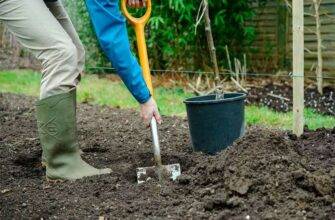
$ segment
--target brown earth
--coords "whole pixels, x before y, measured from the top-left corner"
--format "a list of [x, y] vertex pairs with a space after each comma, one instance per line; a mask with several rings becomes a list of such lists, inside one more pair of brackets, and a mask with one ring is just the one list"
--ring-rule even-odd
[[136, 112], [84, 104], [79, 106], [78, 115], [80, 144], [86, 160], [98, 167], [111, 167], [113, 171], [111, 175], [85, 179], [74, 182], [53, 183], [47, 182], [40, 164], [41, 151], [36, 132], [36, 124], [34, 118], [33, 98], [3, 93], [0, 97], [0, 175], [0, 219], [27, 218], [96, 218], [102, 216], [114, 219], [159, 218], [184, 219], [249, 219], [289, 219], [293, 218], [302, 219], [306, 218], [335, 219], [335, 129], [330, 130], [322, 129], [315, 131], [308, 131], [299, 139], [286, 132], [257, 127], [250, 127], [245, 137], [223, 152], [214, 157], [192, 152], [189, 142], [187, 120], [175, 117], [164, 117], [164, 123], [160, 128], [164, 164], [180, 162], [184, 174], [175, 182], [167, 182], [161, 185], [154, 181], [141, 185], [136, 184], [135, 167], [153, 165], [149, 130], [143, 127]]

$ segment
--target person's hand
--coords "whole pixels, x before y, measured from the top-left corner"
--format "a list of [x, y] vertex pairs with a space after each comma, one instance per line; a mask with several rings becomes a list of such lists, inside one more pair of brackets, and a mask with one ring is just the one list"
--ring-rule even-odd
[[148, 101], [140, 106], [141, 110], [141, 114], [140, 114], [142, 119], [145, 124], [145, 125], [149, 125], [152, 119], [152, 117], [156, 117], [155, 118], [157, 122], [157, 123], [161, 124], [162, 122], [162, 120], [158, 110], [157, 105], [154, 99], [151, 97]]
[[145, 7], [146, 5], [146, 0], [127, 0], [127, 5], [130, 7], [134, 8], [138, 8]]

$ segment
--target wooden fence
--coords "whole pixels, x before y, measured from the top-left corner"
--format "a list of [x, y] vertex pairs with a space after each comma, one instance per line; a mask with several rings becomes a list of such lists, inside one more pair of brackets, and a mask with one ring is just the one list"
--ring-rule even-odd
[[[292, 15], [290, 7], [288, 7], [287, 2], [290, 3], [292, 1], [278, 0], [273, 0], [264, 5], [255, 4], [256, 17], [248, 24], [255, 25], [256, 29], [257, 38], [253, 45], [249, 54], [251, 61], [251, 66], [254, 71], [290, 70], [292, 65]], [[323, 72], [325, 77], [335, 77], [335, 0], [323, 0], [320, 8], [321, 30], [323, 45], [323, 58], [324, 70]], [[308, 76], [314, 74], [317, 62], [317, 48], [316, 25], [316, 20], [313, 16], [315, 13], [312, 0], [305, 0], [305, 67]]]

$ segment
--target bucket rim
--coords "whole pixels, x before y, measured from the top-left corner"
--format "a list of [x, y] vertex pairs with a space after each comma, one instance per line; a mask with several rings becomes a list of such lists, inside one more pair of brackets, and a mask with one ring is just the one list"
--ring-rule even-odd
[[224, 93], [227, 94], [235, 94], [236, 96], [234, 97], [217, 100], [213, 99], [214, 100], [204, 100], [200, 101], [198, 100], [194, 100], [192, 99], [199, 98], [209, 97], [213, 97], [216, 95], [208, 95], [192, 97], [187, 99], [183, 101], [186, 104], [192, 104], [196, 105], [209, 104], [216, 104], [220, 103], [231, 102], [239, 100], [245, 99], [247, 95], [246, 93], [239, 93], [234, 92], [230, 93]]

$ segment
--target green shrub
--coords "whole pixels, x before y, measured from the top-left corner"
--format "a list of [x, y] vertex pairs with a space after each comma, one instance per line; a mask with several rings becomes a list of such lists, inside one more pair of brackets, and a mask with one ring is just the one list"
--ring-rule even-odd
[[[147, 39], [149, 55], [152, 67], [156, 69], [166, 69], [170, 68], [181, 69], [193, 69], [191, 70], [203, 69], [210, 64], [206, 38], [203, 23], [201, 23], [197, 30], [197, 34], [195, 34], [195, 21], [200, 1], [180, 0], [153, 0], [153, 13], [147, 29]], [[255, 32], [253, 27], [245, 27], [245, 21], [253, 17], [254, 13], [251, 7], [252, 0], [209, 0], [210, 11], [212, 22], [212, 26], [215, 43], [217, 47], [218, 58], [221, 67], [226, 66], [225, 61], [225, 53], [224, 46], [228, 45], [234, 56], [239, 57], [248, 47], [253, 41], [255, 37]], [[109, 66], [109, 63], [101, 53], [92, 29], [84, 1], [80, 1], [64, 0], [65, 4], [73, 21], [86, 48], [87, 54], [87, 66], [93, 67], [98, 66]], [[135, 40], [132, 28], [128, 27], [132, 46], [135, 46]]]

